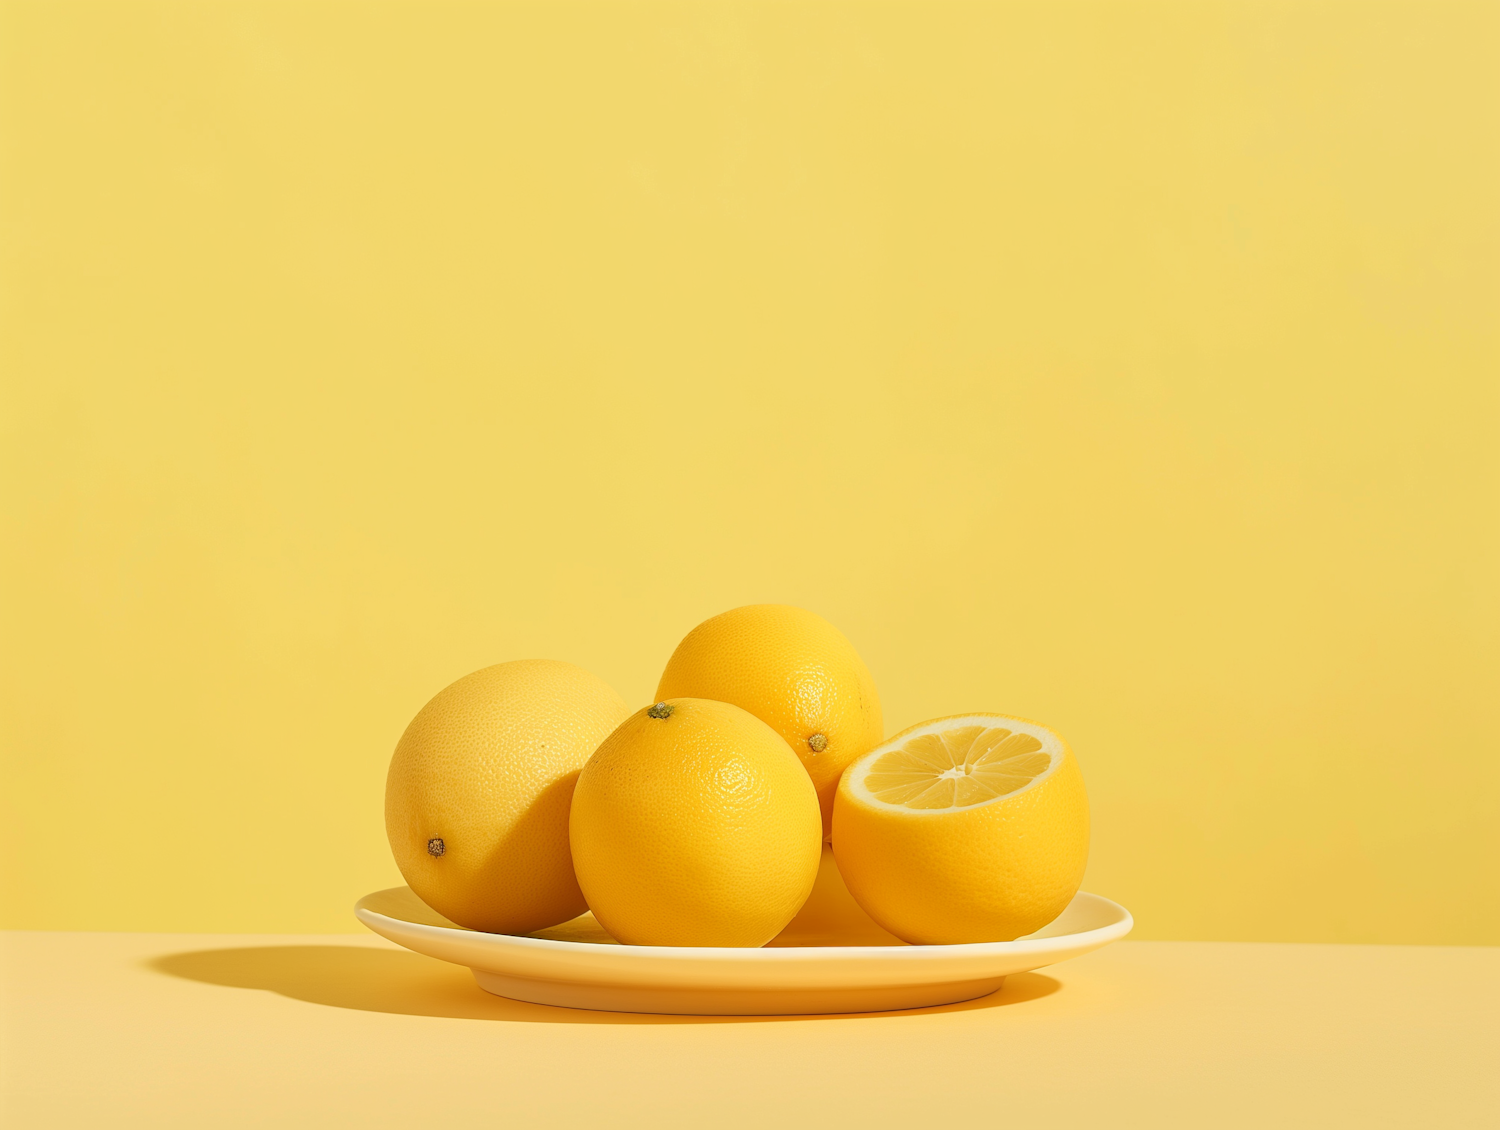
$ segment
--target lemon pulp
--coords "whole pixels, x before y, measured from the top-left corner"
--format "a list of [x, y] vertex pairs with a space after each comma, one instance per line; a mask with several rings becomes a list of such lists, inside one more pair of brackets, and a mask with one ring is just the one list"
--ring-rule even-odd
[[867, 799], [893, 807], [922, 810], [967, 808], [1013, 796], [1047, 778], [1061, 762], [1061, 746], [1047, 730], [1014, 728], [1025, 724], [994, 725], [985, 720], [946, 728], [921, 726], [900, 744], [870, 760], [852, 783]]

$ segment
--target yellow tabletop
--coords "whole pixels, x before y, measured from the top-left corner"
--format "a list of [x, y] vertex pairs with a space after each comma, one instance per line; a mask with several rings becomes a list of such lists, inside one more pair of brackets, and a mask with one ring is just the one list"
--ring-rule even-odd
[[583, 1012], [513, 1002], [481, 992], [467, 971], [359, 936], [190, 935], [14, 932], [3, 935], [3, 1122], [6, 1127], [539, 1126], [883, 1127], [888, 1126], [1496, 1127], [1500, 1113], [1500, 949], [1128, 941], [1045, 971], [1012, 977], [1003, 992], [968, 1004], [895, 1014], [785, 1018], [688, 1018]]

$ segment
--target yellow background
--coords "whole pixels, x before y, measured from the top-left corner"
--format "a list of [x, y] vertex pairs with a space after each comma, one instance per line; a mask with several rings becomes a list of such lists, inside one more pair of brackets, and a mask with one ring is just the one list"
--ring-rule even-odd
[[548, 655], [587, 665], [642, 705], [677, 639], [707, 615], [753, 600], [799, 603], [840, 625], [873, 668], [892, 730], [934, 715], [989, 708], [1047, 720], [1073, 741], [1090, 787], [1095, 821], [1089, 888], [1126, 903], [1145, 938], [1485, 943], [1500, 942], [1500, 659], [1499, 36], [1493, 3], [1214, 3], [324, 3], [279, 3], [7, 3], [0, 28], [3, 264], [0, 472], [3, 477], [3, 926], [32, 928], [344, 931], [357, 895], [398, 881], [380, 822], [385, 762], [409, 716], [452, 678], [501, 659]]

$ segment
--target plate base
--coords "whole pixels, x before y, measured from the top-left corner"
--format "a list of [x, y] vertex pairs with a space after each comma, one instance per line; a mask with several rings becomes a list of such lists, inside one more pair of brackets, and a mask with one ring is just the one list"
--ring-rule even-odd
[[570, 983], [511, 977], [477, 968], [472, 970], [478, 985], [489, 993], [531, 1003], [601, 1011], [684, 1015], [790, 1015], [880, 1012], [956, 1003], [988, 995], [1003, 987], [1004, 977], [934, 984], [784, 990], [770, 989], [682, 989]]

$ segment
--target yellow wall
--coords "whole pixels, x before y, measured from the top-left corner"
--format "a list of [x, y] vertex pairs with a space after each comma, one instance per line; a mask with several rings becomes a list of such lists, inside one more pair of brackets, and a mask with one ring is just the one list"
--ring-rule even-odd
[[453, 677], [507, 658], [550, 655], [587, 665], [641, 705], [678, 637], [707, 615], [753, 600], [797, 603], [827, 615], [861, 648], [883, 692], [889, 728], [973, 708], [1048, 720], [1074, 742], [1092, 792], [1096, 841], [1087, 886], [1127, 903], [1146, 938], [1499, 943], [1500, 309], [1500, 37], [1493, 3], [817, 3], [35, 2], [6, 4], [0, 34], [3, 290], [0, 414], [4, 915], [12, 928], [353, 931], [352, 900], [397, 879], [380, 822], [384, 766], [408, 717]]

